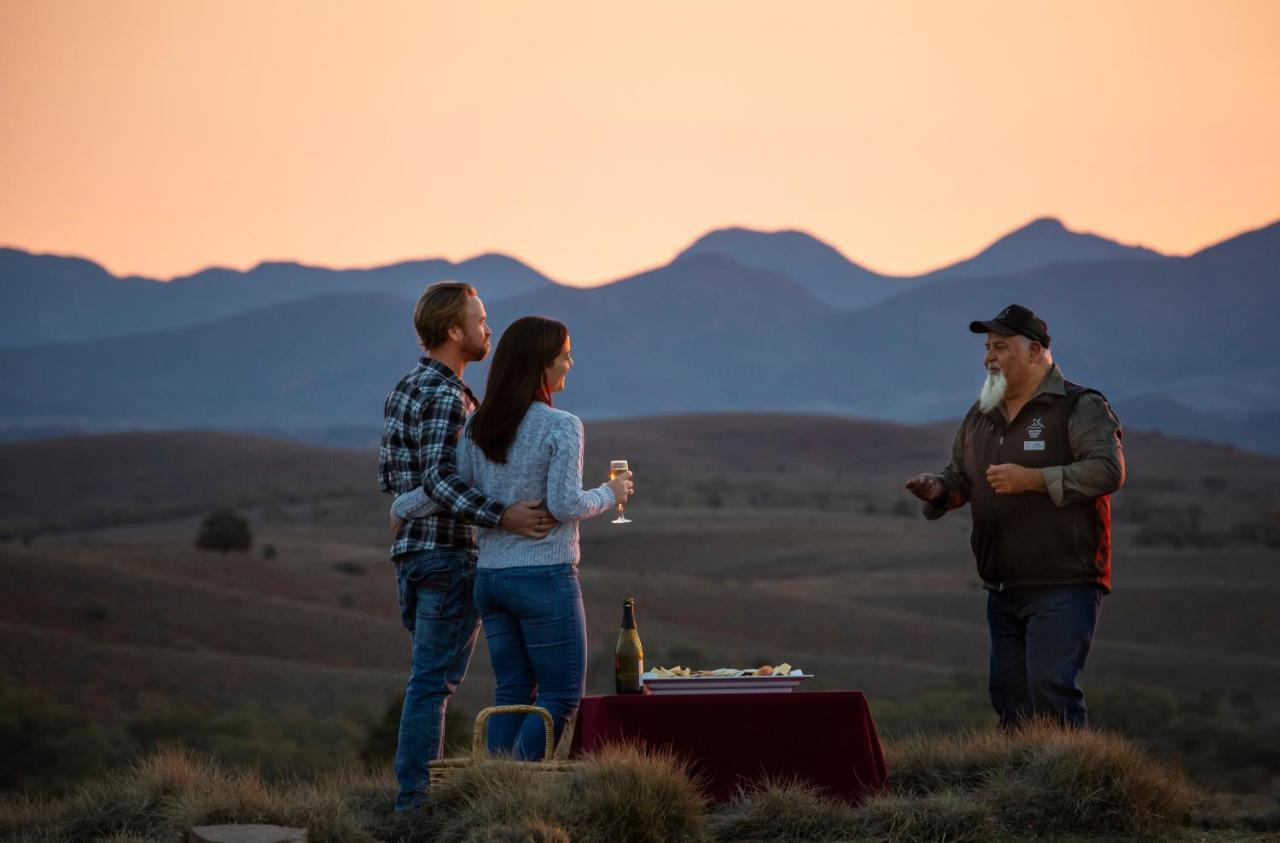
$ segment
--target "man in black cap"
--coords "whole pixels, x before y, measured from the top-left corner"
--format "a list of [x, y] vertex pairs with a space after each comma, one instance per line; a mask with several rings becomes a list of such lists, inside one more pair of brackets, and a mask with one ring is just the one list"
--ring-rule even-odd
[[906, 487], [924, 502], [924, 515], [932, 521], [969, 502], [973, 519], [971, 544], [988, 597], [987, 613], [990, 638], [990, 696], [1003, 728], [1015, 727], [1034, 715], [1076, 726], [1087, 726], [1087, 709], [1077, 679], [1089, 651], [1103, 597], [1111, 589], [1110, 495], [1124, 484], [1122, 428], [1101, 393], [1066, 380], [1052, 359], [1047, 325], [1030, 310], [1015, 303], [989, 321], [972, 321], [970, 331], [986, 334], [986, 382], [955, 436], [951, 460], [940, 474], [921, 474], [911, 479]]

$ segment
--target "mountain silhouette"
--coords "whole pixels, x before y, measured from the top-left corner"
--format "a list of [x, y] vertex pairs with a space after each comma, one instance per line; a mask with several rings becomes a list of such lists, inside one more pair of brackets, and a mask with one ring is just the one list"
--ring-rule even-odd
[[915, 276], [889, 276], [873, 272], [853, 262], [831, 246], [801, 231], [766, 232], [742, 228], [719, 229], [703, 236], [680, 255], [715, 253], [727, 255], [744, 266], [776, 272], [797, 280], [823, 303], [843, 309], [861, 309], [930, 282], [976, 277], [988, 277], [1012, 274], [1060, 263], [1086, 263], [1129, 258], [1158, 259], [1164, 256], [1149, 249], [1123, 245], [1096, 235], [1071, 231], [1059, 220], [1045, 216], [999, 238], [975, 256], [936, 271]]
[[[969, 320], [989, 317], [1013, 301], [1032, 307], [1049, 322], [1054, 354], [1068, 378], [1103, 390], [1125, 424], [1280, 452], [1280, 366], [1269, 348], [1271, 321], [1280, 308], [1280, 223], [1237, 236], [1186, 258], [1131, 255], [1097, 262], [1061, 262], [1010, 274], [920, 284], [856, 311], [824, 303], [792, 274], [753, 268], [721, 253], [688, 250], [669, 265], [588, 290], [545, 283], [528, 292], [497, 298], [481, 285], [496, 334], [521, 315], [540, 314], [564, 320], [572, 334], [577, 364], [557, 404], [590, 419], [704, 411], [821, 412], [912, 422], [953, 419], [969, 408], [981, 379], [982, 338], [967, 332]], [[398, 293], [361, 293], [288, 300], [198, 325], [111, 338], [0, 349], [0, 435], [8, 430], [217, 427], [307, 435], [339, 427], [366, 438], [377, 433], [385, 393], [417, 357], [410, 298]], [[482, 393], [486, 371], [484, 364], [468, 367], [467, 380]], [[128, 290], [136, 282], [100, 274], [97, 285]], [[91, 265], [70, 266], [73, 275], [94, 270]]]
[[804, 232], [794, 230], [769, 232], [740, 228], [727, 228], [713, 231], [701, 237], [679, 255], [677, 260], [695, 255], [720, 254], [731, 258], [743, 266], [782, 274], [800, 283], [820, 301], [834, 307], [854, 309], [879, 302], [904, 288], [901, 280], [883, 276], [854, 263], [832, 246]]
[[1070, 230], [1057, 218], [1043, 216], [1000, 238], [973, 257], [928, 274], [924, 278], [931, 280], [1003, 275], [1016, 273], [1058, 263], [1086, 263], [1125, 259], [1161, 259], [1163, 255], [1145, 247], [1127, 246], [1099, 236]]
[[125, 336], [143, 331], [200, 324], [269, 305], [322, 295], [350, 293], [386, 293], [415, 299], [429, 283], [447, 279], [467, 281], [485, 289], [487, 299], [496, 300], [553, 285], [553, 281], [515, 259], [499, 254], [485, 254], [457, 264], [442, 260], [411, 261], [367, 269], [337, 270], [288, 262], [265, 262], [245, 272], [216, 267], [166, 282], [135, 276], [118, 279], [90, 260], [33, 254], [13, 249], [0, 249], [0, 346], [16, 346], [56, 340], [78, 340]]

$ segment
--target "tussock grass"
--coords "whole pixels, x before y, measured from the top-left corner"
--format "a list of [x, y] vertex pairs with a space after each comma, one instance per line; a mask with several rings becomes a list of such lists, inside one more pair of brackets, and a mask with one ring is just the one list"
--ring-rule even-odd
[[887, 754], [893, 791], [903, 797], [920, 796], [952, 791], [965, 792], [984, 803], [1006, 834], [1151, 834], [1186, 824], [1197, 797], [1182, 773], [1158, 761], [1123, 736], [1099, 731], [1062, 729], [1042, 722], [1010, 734], [983, 731], [948, 737], [913, 737], [891, 745]]
[[1193, 818], [1200, 827], [1262, 830], [1274, 819], [1265, 809], [1250, 814], [1247, 823], [1198, 797], [1180, 773], [1159, 763], [1121, 736], [1036, 725], [1010, 735], [983, 730], [955, 737], [915, 737], [885, 746], [891, 773], [891, 790], [852, 807], [794, 781], [762, 781], [729, 805], [709, 808], [685, 765], [668, 753], [645, 753], [633, 747], [609, 748], [568, 774], [538, 772], [526, 764], [499, 760], [460, 770], [451, 781], [436, 788], [426, 806], [405, 816], [391, 812], [396, 786], [389, 775], [347, 770], [309, 781], [264, 782], [255, 771], [231, 769], [183, 751], [168, 748], [56, 801], [13, 798], [0, 802], [0, 838], [35, 843], [62, 841], [180, 841], [191, 826], [227, 823], [267, 823], [307, 828], [314, 843], [426, 843], [585, 843], [843, 840], [948, 841], [1050, 837], [1110, 837], [1141, 838], [1185, 836]]
[[1273, 795], [1255, 794], [1233, 794], [1213, 793], [1205, 794], [1193, 809], [1190, 818], [1191, 824], [1199, 828], [1215, 830], [1233, 830], [1247, 832], [1267, 832], [1280, 833], [1280, 780], [1273, 783]]
[[549, 776], [532, 771], [528, 765], [512, 761], [496, 760], [492, 762], [460, 769], [452, 779], [433, 793], [428, 807], [411, 816], [415, 832], [409, 839], [428, 839], [448, 843], [461, 843], [488, 829], [502, 827], [510, 834], [523, 823], [539, 823], [552, 827], [557, 824], [559, 809]]
[[230, 769], [184, 750], [164, 748], [122, 770], [84, 785], [63, 799], [38, 801], [19, 799], [0, 804], [0, 830], [9, 839], [41, 843], [45, 841], [130, 840], [182, 840], [191, 826], [231, 823], [265, 823], [309, 828], [309, 840], [325, 843], [376, 840], [367, 828], [388, 824], [368, 802], [371, 791], [389, 812], [394, 791], [390, 784], [361, 773], [340, 772], [309, 782], [286, 782], [269, 789], [255, 771]]
[[542, 820], [534, 818], [514, 823], [497, 825], [473, 831], [466, 839], [466, 843], [571, 843], [571, 839], [564, 829], [547, 823]]
[[696, 843], [710, 839], [705, 816], [703, 797], [684, 763], [668, 752], [644, 751], [633, 746], [612, 746], [590, 757], [584, 765], [569, 774], [564, 795], [564, 818], [573, 840], [585, 843], [612, 843], [616, 841], [633, 841], [637, 843]]
[[999, 836], [1001, 824], [989, 805], [969, 792], [960, 790], [944, 790], [938, 792], [912, 796], [889, 794], [868, 801], [856, 811], [859, 828], [858, 839], [905, 841], [980, 841]]
[[848, 840], [861, 835], [862, 828], [849, 806], [824, 796], [815, 789], [800, 782], [766, 780], [742, 792], [732, 804], [715, 812], [712, 816], [710, 825], [717, 840], [748, 841], [809, 841]]

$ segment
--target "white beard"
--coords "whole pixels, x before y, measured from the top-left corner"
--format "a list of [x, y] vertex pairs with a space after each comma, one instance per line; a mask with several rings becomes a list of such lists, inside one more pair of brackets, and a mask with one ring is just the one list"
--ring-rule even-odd
[[1006, 375], [1002, 372], [997, 374], [988, 373], [987, 377], [982, 387], [978, 401], [980, 410], [985, 413], [1001, 405], [1004, 399], [1007, 387]]

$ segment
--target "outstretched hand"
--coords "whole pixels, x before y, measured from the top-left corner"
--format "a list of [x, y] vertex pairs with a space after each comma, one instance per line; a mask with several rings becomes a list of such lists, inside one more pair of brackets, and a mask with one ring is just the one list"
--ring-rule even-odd
[[532, 539], [542, 539], [559, 523], [545, 506], [543, 501], [524, 501], [510, 505], [504, 511], [499, 526], [508, 531]]
[[946, 487], [938, 475], [925, 473], [915, 476], [907, 482], [905, 488], [922, 501], [931, 502], [938, 498], [946, 491]]

